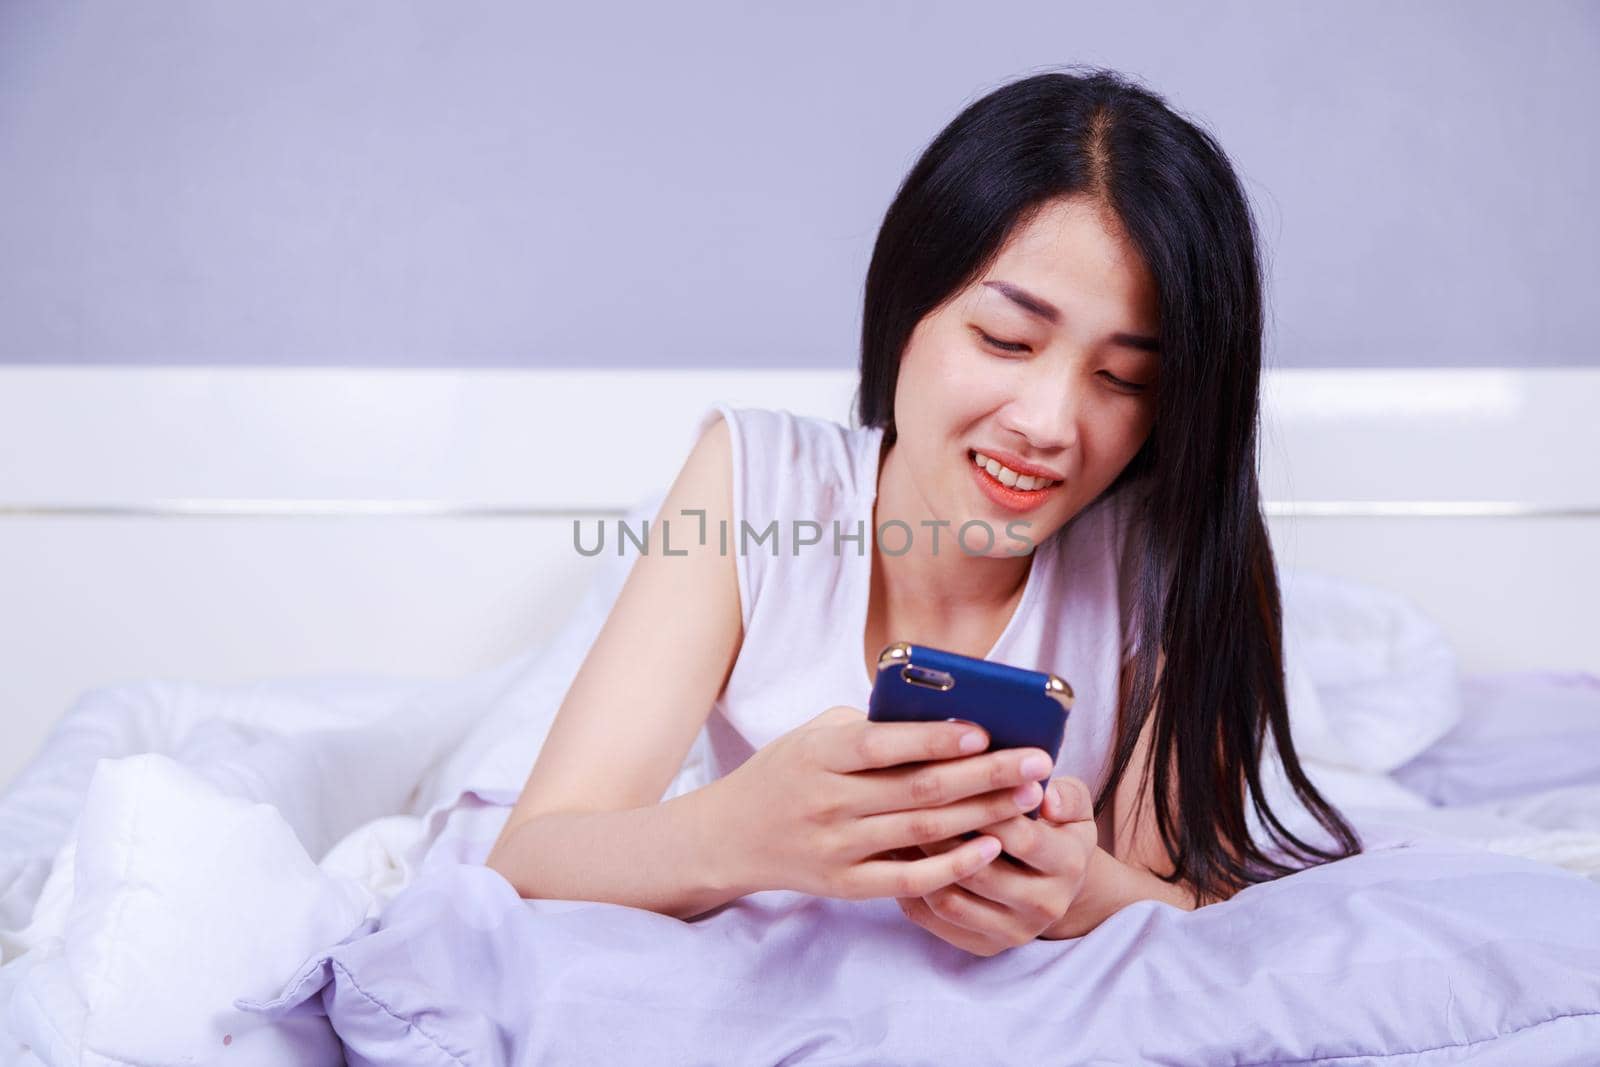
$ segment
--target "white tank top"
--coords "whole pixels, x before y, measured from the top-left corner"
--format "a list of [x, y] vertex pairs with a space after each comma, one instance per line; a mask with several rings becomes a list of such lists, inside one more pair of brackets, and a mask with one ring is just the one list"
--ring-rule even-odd
[[[849, 429], [827, 419], [718, 403], [706, 411], [694, 426], [691, 445], [720, 412], [732, 431], [733, 521], [726, 532], [706, 531], [735, 556], [744, 636], [735, 664], [699, 738], [702, 760], [691, 759], [666, 795], [672, 796], [726, 774], [766, 744], [836, 704], [866, 709], [871, 689], [864, 652], [882, 428]], [[1054, 774], [1076, 776], [1098, 792], [1114, 740], [1119, 667], [1132, 646], [1127, 590], [1122, 587], [1128, 513], [1120, 493], [1095, 501], [1037, 547], [1022, 598], [986, 659], [1057, 674], [1068, 682], [1076, 695]]]

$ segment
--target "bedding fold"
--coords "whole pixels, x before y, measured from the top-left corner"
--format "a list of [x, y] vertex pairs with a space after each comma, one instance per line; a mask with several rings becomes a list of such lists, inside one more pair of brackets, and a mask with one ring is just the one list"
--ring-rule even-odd
[[749, 895], [691, 922], [604, 903], [521, 899], [497, 873], [479, 864], [441, 863], [430, 867], [375, 920], [307, 962], [275, 998], [241, 1002], [240, 1007], [281, 1022], [308, 1014], [329, 1019], [354, 1063], [704, 1063], [716, 1049], [745, 1063], [908, 1064], [1026, 1062], [1210, 1064], [1391, 1061], [1408, 1063], [1590, 1064], [1600, 1041], [1600, 887], [1544, 864], [1443, 846], [1400, 845], [1247, 889], [1228, 902], [1189, 912], [1151, 901], [1129, 906], [1082, 939], [1036, 942], [985, 959], [973, 956], [917, 928], [888, 900], [848, 902], [777, 890]]

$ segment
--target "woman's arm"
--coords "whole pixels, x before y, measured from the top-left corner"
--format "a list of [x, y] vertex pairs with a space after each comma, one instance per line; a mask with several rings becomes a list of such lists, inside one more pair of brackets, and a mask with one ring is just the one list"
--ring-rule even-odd
[[[708, 526], [733, 518], [731, 427], [717, 419], [699, 438], [650, 526], [649, 551], [639, 556], [564, 698], [522, 792], [486, 861], [524, 897], [595, 900], [641, 907], [681, 917], [697, 914], [740, 894], [718, 850], [716, 796], [709, 786], [664, 803], [659, 800], [680, 766], [732, 668], [743, 636], [734, 556], [719, 551], [715, 536], [696, 543], [697, 524], [680, 509], [703, 509]], [[667, 556], [661, 518], [681, 527]]]
[[1102, 848], [1096, 848], [1090, 859], [1083, 887], [1063, 918], [1038, 936], [1043, 939], [1063, 939], [1083, 936], [1123, 907], [1141, 900], [1156, 900], [1191, 911], [1200, 905], [1192, 889], [1185, 883], [1169, 883], [1158, 877], [1149, 868], [1120, 860]]
[[[1038, 936], [1051, 940], [1082, 936], [1121, 908], [1140, 900], [1156, 900], [1189, 910], [1213, 901], [1199, 899], [1192, 886], [1185, 882], [1170, 883], [1158, 875], [1169, 874], [1174, 870], [1156, 825], [1152, 782], [1145, 772], [1149, 758], [1156, 708], [1151, 709], [1128, 765], [1114, 793], [1106, 827], [1101, 834], [1102, 844], [1091, 856], [1083, 887], [1062, 919]], [[1120, 708], [1126, 709], [1130, 703], [1131, 673], [1125, 666], [1120, 679]], [[1164, 652], [1158, 654], [1156, 677], [1159, 682], [1165, 661]]]
[[713, 783], [663, 802], [620, 811], [566, 811], [538, 814], [512, 826], [496, 845], [488, 861], [526, 898], [593, 900], [646, 909], [681, 919], [691, 919], [755, 889], [742, 883], [736, 858], [725, 849], [717, 828], [723, 824]]

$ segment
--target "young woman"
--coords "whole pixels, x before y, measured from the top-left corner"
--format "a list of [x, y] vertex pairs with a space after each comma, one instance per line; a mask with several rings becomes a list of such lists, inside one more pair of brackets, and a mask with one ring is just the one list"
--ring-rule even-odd
[[[690, 919], [751, 891], [782, 888], [853, 899], [893, 895], [911, 920], [951, 943], [985, 956], [1037, 938], [1077, 937], [1129, 902], [1149, 898], [1188, 908], [1359, 847], [1353, 832], [1303, 775], [1288, 730], [1274, 561], [1259, 506], [1255, 451], [1263, 305], [1254, 223], [1232, 167], [1213, 138], [1114, 72], [1046, 73], [1007, 85], [967, 107], [923, 152], [887, 212], [867, 275], [856, 429], [776, 411], [712, 409], [558, 715], [488, 861], [524, 896], [609, 901]], [[1035, 749], [987, 751], [983, 731], [963, 722], [869, 724], [863, 712], [879, 650], [898, 639], [1061, 674], [1078, 694], [1058, 761]], [[661, 801], [703, 725], [711, 743], [714, 779]], [[1264, 791], [1264, 762], [1280, 765], [1315, 834], [1294, 830]], [[772, 521], [808, 520], [821, 538], [749, 545]], [[674, 555], [661, 552], [666, 519]]]

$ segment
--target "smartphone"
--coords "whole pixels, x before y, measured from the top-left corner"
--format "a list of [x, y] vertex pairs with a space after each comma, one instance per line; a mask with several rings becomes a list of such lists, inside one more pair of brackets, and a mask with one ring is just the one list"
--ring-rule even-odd
[[[881, 651], [868, 708], [869, 722], [961, 720], [975, 723], [988, 731], [989, 749], [1038, 747], [1057, 760], [1073, 701], [1071, 686], [1055, 675], [905, 642], [893, 642]], [[1038, 819], [1037, 806], [1026, 815]]]

